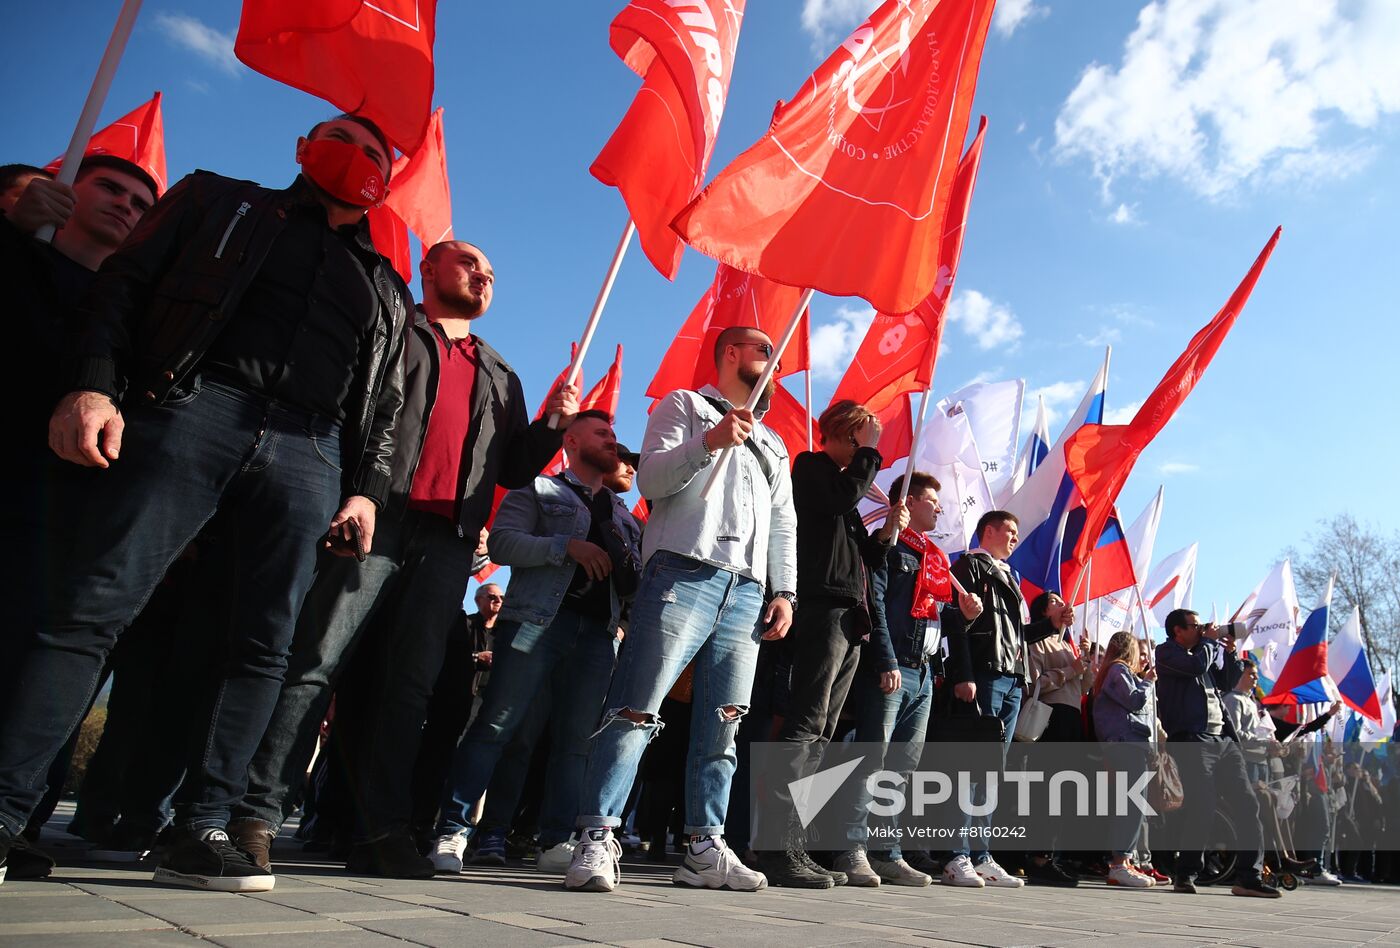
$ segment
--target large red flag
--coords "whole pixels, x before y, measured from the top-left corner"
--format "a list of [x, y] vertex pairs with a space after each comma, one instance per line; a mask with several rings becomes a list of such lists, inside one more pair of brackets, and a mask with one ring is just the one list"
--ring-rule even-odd
[[413, 154], [427, 134], [434, 88], [433, 54], [436, 0], [261, 0], [245, 0], [234, 50], [238, 58], [255, 71], [331, 102], [340, 109], [372, 119], [401, 152]]
[[669, 225], [674, 216], [693, 199], [703, 181], [719, 126], [732, 73], [745, 0], [632, 0], [614, 19], [610, 32], [611, 47], [645, 81], [625, 116], [589, 170], [603, 184], [618, 187], [636, 225], [644, 254], [663, 275], [674, 280], [684, 246]]
[[1214, 356], [1247, 301], [1281, 234], [1281, 227], [1276, 230], [1224, 307], [1195, 335], [1127, 425], [1083, 425], [1065, 442], [1065, 468], [1084, 499], [1086, 518], [1073, 554], [1076, 563], [1082, 566], [1091, 555], [1136, 459], [1182, 404]]
[[[764, 330], [777, 343], [801, 296], [800, 290], [719, 264], [714, 279], [681, 328], [645, 392], [655, 399], [677, 389], [697, 389], [716, 380], [713, 347], [721, 330], [733, 326], [752, 326]], [[799, 329], [783, 358], [779, 377], [806, 370], [809, 365], [807, 325]], [[802, 319], [810, 320], [810, 312], [804, 312]]]
[[[161, 104], [162, 92], [156, 91], [153, 98], [92, 135], [85, 149], [85, 156], [109, 155], [132, 162], [152, 177], [157, 187], [156, 198], [167, 188], [167, 172]], [[45, 170], [56, 173], [63, 163], [61, 154], [45, 166]]]
[[933, 290], [913, 311], [904, 314], [878, 313], [832, 397], [832, 401], [849, 398], [877, 413], [905, 393], [923, 391], [931, 386], [946, 313], [958, 267], [969, 208], [980, 162], [986, 124], [985, 116], [973, 141], [959, 164], [938, 250], [938, 274]]
[[393, 267], [406, 283], [412, 284], [413, 268], [407, 226], [401, 217], [387, 205], [379, 205], [368, 209], [367, 218], [371, 239], [377, 251], [390, 260]]
[[791, 102], [779, 103], [768, 133], [730, 165], [675, 219], [674, 226], [692, 247], [731, 265], [780, 282], [833, 294], [862, 296], [881, 312], [902, 313], [912, 310], [935, 289], [940, 265], [938, 247], [968, 121], [993, 0], [888, 0], [817, 69]]
[[[774, 389], [774, 394], [769, 406], [761, 421], [783, 440], [788, 452], [790, 465], [800, 453], [808, 450], [808, 425], [806, 409], [803, 404], [779, 383]], [[815, 444], [816, 428], [813, 422], [811, 433]]]
[[442, 121], [443, 109], [439, 108], [432, 113], [427, 133], [422, 144], [414, 153], [401, 156], [393, 165], [389, 194], [385, 202], [420, 240], [424, 253], [438, 242], [452, 239], [452, 206], [447, 172]]

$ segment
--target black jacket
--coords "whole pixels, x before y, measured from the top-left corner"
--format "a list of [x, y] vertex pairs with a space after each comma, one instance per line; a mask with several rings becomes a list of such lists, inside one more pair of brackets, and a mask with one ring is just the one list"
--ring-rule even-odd
[[[562, 432], [548, 428], [546, 419], [530, 423], [520, 379], [496, 351], [473, 334], [477, 363], [472, 395], [471, 425], [465, 446], [463, 489], [458, 511], [458, 533], [473, 544], [490, 515], [496, 485], [510, 490], [528, 486], [562, 446]], [[428, 321], [421, 311], [416, 312], [406, 347], [403, 392], [404, 401], [397, 449], [394, 455], [390, 495], [397, 510], [406, 500], [416, 471], [438, 387], [440, 351], [435, 335], [443, 330]]]
[[968, 592], [979, 597], [984, 611], [969, 624], [956, 601], [945, 605], [941, 613], [942, 631], [948, 644], [947, 677], [954, 684], [1003, 675], [1025, 676], [1026, 661], [1023, 655], [1026, 638], [1034, 638], [1044, 630], [1037, 627], [1050, 624], [1047, 618], [1023, 627], [1024, 599], [1017, 583], [983, 551], [967, 552], [954, 563], [951, 572]]
[[[238, 306], [283, 227], [298, 185], [280, 191], [198, 170], [177, 183], [139, 222], [120, 249], [106, 259], [76, 312], [77, 337], [71, 389], [97, 391], [126, 402], [161, 404], [185, 381]], [[368, 496], [382, 506], [387, 499], [398, 418], [403, 399], [402, 354], [411, 298], [406, 286], [382, 255], [370, 279], [381, 302], [371, 345], [362, 347], [342, 432], [343, 494]]]
[[[1228, 652], [1214, 640], [1203, 638], [1193, 650], [1187, 651], [1171, 637], [1155, 648], [1155, 663], [1158, 673], [1156, 689], [1158, 716], [1169, 738], [1205, 734], [1208, 720], [1207, 693], [1214, 692], [1217, 700], [1239, 676], [1241, 666], [1235, 652]], [[1233, 726], [1222, 708], [1222, 736], [1235, 737]]]
[[798, 597], [849, 599], [852, 603], [859, 602], [865, 593], [864, 568], [879, 569], [891, 544], [883, 543], [867, 532], [857, 508], [880, 470], [881, 456], [872, 448], [858, 448], [851, 464], [844, 471], [824, 452], [799, 453], [792, 468], [792, 491], [797, 520]]

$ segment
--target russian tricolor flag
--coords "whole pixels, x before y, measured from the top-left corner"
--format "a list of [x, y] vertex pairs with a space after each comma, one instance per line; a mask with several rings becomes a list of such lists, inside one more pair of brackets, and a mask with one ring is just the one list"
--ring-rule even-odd
[[1358, 609], [1354, 608], [1350, 617], [1331, 644], [1327, 654], [1328, 672], [1335, 683], [1344, 703], [1371, 720], [1378, 722], [1382, 719], [1381, 703], [1367, 659], [1366, 651], [1363, 643]]
[[1327, 641], [1328, 619], [1334, 581], [1329, 577], [1328, 585], [1319, 604], [1306, 619], [1284, 665], [1264, 702], [1266, 704], [1309, 704], [1330, 702], [1336, 697], [1328, 692], [1328, 646]]

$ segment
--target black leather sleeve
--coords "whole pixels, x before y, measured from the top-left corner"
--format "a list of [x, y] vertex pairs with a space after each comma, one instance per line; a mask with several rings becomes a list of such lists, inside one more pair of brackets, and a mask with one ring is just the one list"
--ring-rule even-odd
[[[404, 372], [406, 335], [411, 329], [411, 298], [405, 285], [395, 276], [392, 283], [400, 298], [402, 321], [390, 338], [385, 356], [383, 378], [377, 393], [372, 393], [374, 401], [366, 433], [364, 451], [348, 489], [350, 493], [368, 497], [382, 509], [386, 505], [392, 478], [392, 462], [398, 436], [398, 424], [404, 401]], [[388, 262], [383, 262], [382, 266], [388, 269]]]

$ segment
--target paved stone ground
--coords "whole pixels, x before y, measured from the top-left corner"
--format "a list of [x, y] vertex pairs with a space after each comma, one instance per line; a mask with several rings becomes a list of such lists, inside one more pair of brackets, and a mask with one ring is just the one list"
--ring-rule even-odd
[[[844, 888], [818, 893], [773, 888], [754, 894], [703, 892], [671, 886], [670, 871], [645, 862], [624, 864], [624, 885], [610, 895], [565, 892], [557, 879], [533, 872], [532, 863], [417, 882], [346, 876], [342, 867], [303, 859], [294, 841], [282, 840], [274, 853], [279, 882], [271, 893], [243, 896], [154, 886], [148, 868], [115, 869], [80, 863], [75, 839], [57, 834], [45, 839], [62, 864], [49, 880], [0, 884], [0, 946], [168, 946], [202, 941], [223, 946], [373, 946], [407, 943], [428, 946], [490, 945], [535, 948], [595, 944], [648, 948], [748, 945], [1011, 945], [1088, 946], [1107, 939], [1136, 948], [1158, 945], [1335, 946], [1367, 944], [1400, 946], [1400, 888], [1377, 886], [1300, 889], [1275, 902], [1231, 897], [1225, 889], [1207, 888], [1192, 898], [1163, 890], [1123, 891], [1092, 882], [1075, 889], [968, 890], [943, 887], [858, 889]], [[51, 826], [67, 824], [62, 811]]]

